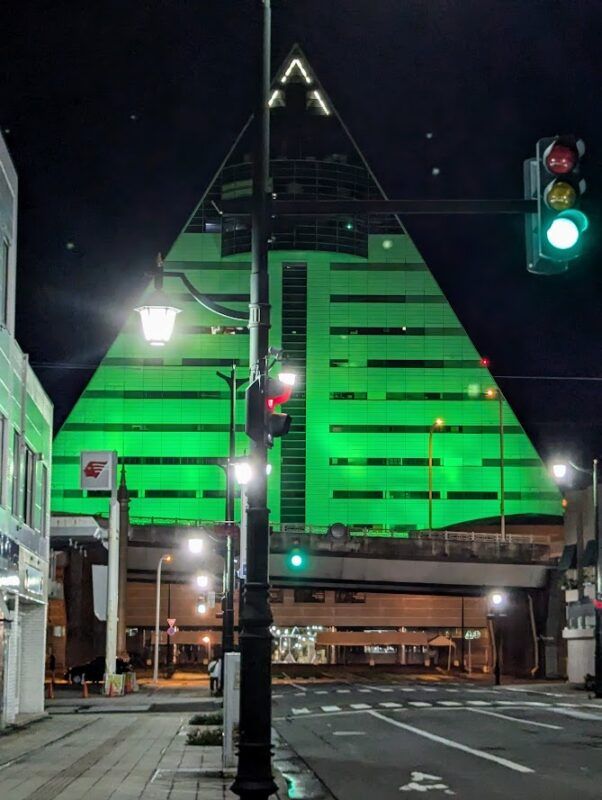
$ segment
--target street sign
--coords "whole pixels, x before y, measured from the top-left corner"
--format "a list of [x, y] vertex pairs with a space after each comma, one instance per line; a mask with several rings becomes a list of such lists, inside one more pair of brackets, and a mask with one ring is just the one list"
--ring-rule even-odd
[[84, 490], [93, 491], [113, 491], [115, 484], [117, 466], [117, 455], [116, 451], [82, 451], [80, 455], [80, 488]]
[[482, 636], [480, 630], [466, 630], [464, 636], [465, 640], [471, 640], [478, 639]]
[[176, 619], [174, 618], [169, 618], [167, 619], [168, 627], [166, 632], [168, 636], [172, 636], [177, 632], [177, 628], [175, 626]]

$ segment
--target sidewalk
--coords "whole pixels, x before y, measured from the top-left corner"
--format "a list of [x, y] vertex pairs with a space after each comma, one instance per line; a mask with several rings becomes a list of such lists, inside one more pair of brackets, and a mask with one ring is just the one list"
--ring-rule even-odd
[[[13, 800], [145, 800], [235, 800], [228, 788], [233, 778], [221, 776], [221, 749], [217, 747], [195, 747], [185, 744], [190, 714], [125, 713], [121, 714], [73, 714], [50, 717], [24, 730], [0, 738], [0, 796]], [[280, 779], [281, 790], [275, 797], [284, 800], [289, 795]]]

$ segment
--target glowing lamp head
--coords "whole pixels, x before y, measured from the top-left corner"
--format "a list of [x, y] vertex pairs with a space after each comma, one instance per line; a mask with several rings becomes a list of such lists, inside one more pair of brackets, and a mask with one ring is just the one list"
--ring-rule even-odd
[[555, 211], [563, 211], [572, 208], [575, 204], [577, 200], [577, 193], [574, 187], [566, 181], [559, 180], [552, 182], [546, 190], [544, 198], [547, 205]]
[[170, 554], [166, 554], [168, 555], [163, 556], [163, 560], [167, 563], [170, 563], [173, 559], [172, 555]]
[[441, 418], [437, 418], [434, 422], [434, 426], [435, 428], [439, 428], [443, 427], [444, 423], [443, 419]]
[[485, 393], [487, 398], [491, 399], [496, 397], [498, 395], [497, 394], [496, 390], [492, 388], [488, 388]]
[[288, 556], [288, 564], [291, 569], [295, 570], [299, 570], [303, 569], [306, 565], [306, 560], [305, 555], [301, 549], [297, 546], [293, 547]]
[[196, 609], [197, 613], [200, 615], [204, 615], [207, 611], [207, 607], [205, 603], [201, 602], [197, 604]]
[[302, 556], [300, 554], [296, 553], [291, 556], [291, 564], [292, 566], [297, 568], [301, 566], [303, 562]]
[[140, 316], [144, 336], [147, 342], [154, 346], [162, 346], [170, 340], [174, 329], [176, 317], [182, 310], [171, 305], [166, 294], [157, 289], [150, 297], [148, 303], [135, 309]]
[[196, 555], [202, 552], [203, 548], [203, 543], [204, 545], [203, 539], [199, 538], [189, 538], [188, 541], [188, 546], [189, 552]]
[[567, 250], [573, 248], [579, 240], [580, 236], [580, 231], [575, 221], [569, 218], [561, 217], [557, 217], [546, 231], [546, 236], [550, 244], [555, 248], [561, 250]]
[[197, 587], [198, 587], [203, 589], [208, 587], [209, 583], [209, 579], [207, 575], [200, 574], [202, 575], [196, 575], [196, 581]]
[[490, 359], [487, 357], [481, 357], [480, 362], [479, 361], [481, 367], [488, 368], [490, 365]]
[[549, 172], [555, 175], [564, 175], [570, 173], [576, 166], [578, 159], [578, 154], [575, 149], [567, 145], [556, 142], [547, 150], [544, 156], [545, 165]]
[[497, 591], [492, 593], [490, 597], [492, 606], [499, 608], [499, 607], [503, 605], [505, 599], [503, 593]]
[[552, 472], [554, 477], [561, 480], [565, 478], [567, 474], [567, 463], [554, 463], [552, 466]]
[[253, 479], [253, 466], [247, 461], [239, 461], [234, 463], [234, 471], [236, 480], [238, 484], [243, 486], [248, 484]]
[[283, 371], [278, 374], [278, 380], [283, 384], [287, 386], [293, 387], [296, 382], [296, 374], [292, 372], [288, 371]]
[[202, 638], [202, 642], [205, 644], [209, 644], [211, 640], [209, 636], [203, 636]]

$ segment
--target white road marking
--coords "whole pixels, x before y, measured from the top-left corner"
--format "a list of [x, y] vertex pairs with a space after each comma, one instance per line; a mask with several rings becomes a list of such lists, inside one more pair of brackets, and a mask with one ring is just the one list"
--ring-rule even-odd
[[463, 705], [461, 702], [455, 701], [437, 701], [439, 705], [450, 707], [460, 707]]
[[474, 708], [468, 708], [467, 710], [473, 713], [486, 715], [510, 721], [514, 721], [519, 723], [556, 730], [564, 730], [561, 726], [518, 718], [504, 714], [486, 710]]
[[283, 697], [285, 695], [281, 694], [272, 694], [272, 698], [275, 699], [279, 699]]
[[333, 734], [335, 736], [358, 736], [365, 735], [365, 732], [361, 731], [334, 731]]
[[522, 693], [532, 693], [539, 694], [552, 697], [565, 697], [565, 694], [546, 691], [533, 689], [529, 688], [524, 688], [507, 686], [503, 688], [507, 691]]
[[458, 693], [459, 691], [459, 689], [455, 688], [446, 688], [445, 691], [449, 693]]
[[400, 703], [394, 702], [383, 702], [379, 703], [379, 706], [385, 708], [398, 708], [402, 707]]
[[408, 692], [411, 693], [416, 691], [417, 690], [413, 687], [400, 687], [400, 690], [404, 692]]
[[330, 705], [328, 706], [323, 706], [321, 707], [322, 711], [327, 712], [332, 712], [341, 711], [340, 707], [336, 705]]
[[430, 692], [432, 693], [438, 691], [438, 689], [430, 687], [422, 687], [422, 691], [426, 692]]
[[356, 710], [364, 710], [369, 709], [372, 707], [368, 704], [362, 703], [357, 703], [355, 704], [350, 704], [350, 707]]
[[304, 693], [308, 690], [303, 686], [295, 683], [291, 681], [289, 681], [288, 685], [292, 686], [294, 688], [299, 690], [303, 693]]
[[393, 688], [390, 688], [373, 685], [375, 686], [367, 687], [365, 687], [371, 690], [372, 690], [385, 693], [390, 693], [394, 691]]
[[337, 689], [336, 692], [339, 693], [349, 693], [352, 691], [349, 689]]
[[446, 784], [442, 783], [442, 778], [434, 775], [413, 771], [411, 775], [410, 783], [398, 787], [400, 791], [409, 791], [426, 792], [432, 790], [440, 790], [449, 795], [456, 795]]
[[316, 690], [315, 693], [317, 695], [324, 695], [328, 694], [328, 691], [326, 690]]
[[292, 712], [294, 715], [309, 714], [310, 710], [309, 709], [304, 707], [305, 708], [292, 708]]
[[430, 707], [433, 705], [429, 702], [415, 701], [409, 701], [408, 704], [409, 705], [416, 707], [422, 708], [426, 707]]
[[372, 690], [368, 688], [360, 688], [358, 691], [361, 693], [371, 693]]
[[579, 711], [575, 708], [557, 708], [552, 707], [549, 709], [555, 713], [581, 720], [602, 721], [602, 715]]
[[454, 740], [449, 739], [388, 717], [376, 711], [372, 710], [367, 713], [385, 722], [448, 747], [462, 751], [483, 759], [484, 760], [491, 761], [514, 771], [521, 773], [534, 773], [533, 769], [524, 765], [509, 760], [499, 756], [470, 747]]
[[298, 693], [294, 693], [294, 696], [300, 697], [298, 696], [304, 696], [305, 694], [305, 692], [296, 692]]
[[467, 692], [472, 694], [476, 693], [480, 693], [480, 694], [484, 693], [488, 693], [492, 691], [492, 689], [484, 689], [480, 688], [482, 689], [468, 689]]
[[491, 706], [491, 702], [485, 701], [476, 701], [471, 700], [467, 701], [467, 704], [473, 706]]

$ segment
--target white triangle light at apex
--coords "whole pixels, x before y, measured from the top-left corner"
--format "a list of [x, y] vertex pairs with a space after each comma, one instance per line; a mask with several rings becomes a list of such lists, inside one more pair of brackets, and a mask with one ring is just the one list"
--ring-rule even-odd
[[308, 71], [299, 57], [293, 57], [280, 80], [282, 84], [286, 83], [288, 79], [295, 69], [299, 71], [306, 83], [310, 85], [312, 84], [312, 79]]

